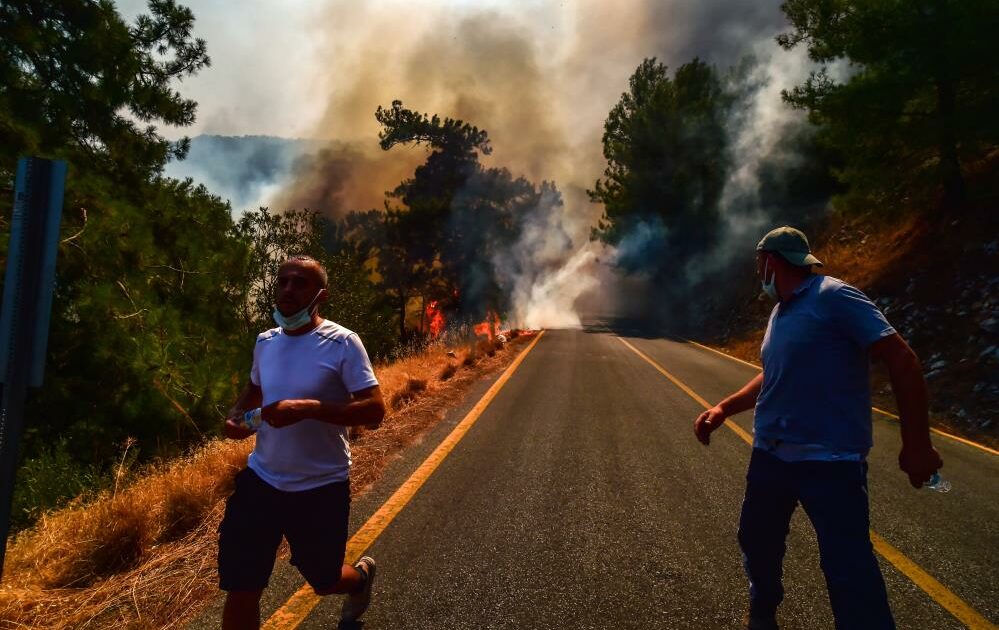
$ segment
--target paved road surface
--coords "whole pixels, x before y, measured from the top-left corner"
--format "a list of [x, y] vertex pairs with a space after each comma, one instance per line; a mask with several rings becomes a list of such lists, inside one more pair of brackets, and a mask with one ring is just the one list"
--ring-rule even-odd
[[[618, 339], [623, 338], [712, 403], [748, 381], [756, 370], [692, 345], [622, 329], [593, 327], [584, 331], [548, 331], [469, 432], [368, 551], [380, 563], [375, 600], [363, 623], [365, 629], [524, 628], [738, 628], [746, 606], [746, 586], [735, 535], [750, 447], [732, 431], [719, 429], [708, 449], [695, 442], [690, 426], [702, 407]], [[945, 461], [944, 474], [955, 486], [949, 494], [913, 490], [897, 467], [898, 429], [896, 422], [878, 417], [869, 467], [873, 530], [990, 623], [999, 623], [999, 457], [939, 436], [934, 440]], [[832, 620], [813, 532], [801, 509], [794, 516], [785, 566], [787, 596], [779, 617], [783, 628], [832, 628]], [[966, 627], [893, 565], [881, 560], [898, 628], [959, 628]], [[483, 382], [465, 404], [395, 463], [371, 492], [355, 502], [352, 525], [355, 530], [418, 465], [486, 389]], [[263, 603], [265, 619], [302, 584], [296, 572], [281, 560]], [[341, 600], [327, 597], [302, 623], [300, 628], [334, 628]], [[218, 603], [192, 628], [217, 625]], [[752, 419], [749, 412], [734, 419], [749, 431]]]

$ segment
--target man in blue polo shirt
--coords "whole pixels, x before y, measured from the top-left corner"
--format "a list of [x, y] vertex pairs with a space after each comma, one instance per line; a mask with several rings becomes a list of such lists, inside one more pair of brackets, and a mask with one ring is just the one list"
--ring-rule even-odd
[[824, 572], [837, 629], [891, 629], [894, 625], [883, 580], [870, 542], [866, 457], [872, 445], [869, 363], [873, 359], [886, 363], [900, 411], [902, 443], [899, 464], [915, 488], [921, 487], [943, 463], [931, 443], [928, 425], [927, 390], [918, 358], [876, 307], [861, 291], [832, 277], [814, 274], [811, 267], [823, 264], [811, 254], [806, 235], [788, 226], [770, 231], [757, 246], [758, 270], [764, 291], [778, 302], [771, 313], [761, 349], [763, 371], [742, 389], [699, 416], [695, 422], [695, 435], [704, 445], [727, 417], [755, 407], [754, 440], [738, 536], [750, 585], [750, 607], [746, 627], [752, 630], [777, 629], [776, 610], [783, 597], [782, 564], [790, 519], [797, 504], [801, 504], [815, 528]]

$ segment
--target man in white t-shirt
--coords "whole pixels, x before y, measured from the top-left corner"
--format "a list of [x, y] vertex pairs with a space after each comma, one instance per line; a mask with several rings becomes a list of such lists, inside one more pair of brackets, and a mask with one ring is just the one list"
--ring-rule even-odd
[[[250, 379], [226, 421], [225, 436], [240, 440], [256, 433], [256, 443], [246, 468], [238, 474], [219, 529], [219, 587], [227, 592], [222, 625], [227, 630], [260, 627], [260, 596], [267, 585], [282, 536], [288, 539], [292, 554], [291, 561], [318, 595], [348, 594], [340, 618], [354, 622], [369, 606], [375, 571], [374, 559], [365, 556], [353, 566], [343, 564], [348, 531], [350, 454], [347, 426], [377, 426], [386, 413], [382, 395], [363, 345], [355, 333], [319, 316], [318, 307], [329, 299], [326, 272], [316, 260], [306, 256], [292, 256], [279, 267], [274, 317], [279, 326], [257, 336]], [[243, 413], [259, 408], [262, 422], [257, 430], [246, 428]]]

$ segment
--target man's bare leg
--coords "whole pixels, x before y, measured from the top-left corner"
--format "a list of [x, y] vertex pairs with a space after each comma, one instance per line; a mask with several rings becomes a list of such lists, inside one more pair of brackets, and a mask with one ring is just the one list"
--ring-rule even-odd
[[341, 576], [338, 582], [334, 585], [326, 589], [315, 591], [317, 595], [356, 593], [364, 585], [364, 579], [359, 571], [352, 566], [344, 564], [341, 569]]
[[[260, 601], [263, 591], [235, 591], [227, 593], [223, 611], [222, 630], [257, 630], [260, 626]], [[317, 595], [354, 593], [360, 590], [364, 583], [364, 578], [354, 567], [344, 564], [341, 569], [341, 578], [336, 584], [327, 589], [316, 591]]]
[[260, 602], [262, 591], [235, 591], [227, 593], [223, 611], [222, 626], [223, 630], [257, 630], [260, 626]]

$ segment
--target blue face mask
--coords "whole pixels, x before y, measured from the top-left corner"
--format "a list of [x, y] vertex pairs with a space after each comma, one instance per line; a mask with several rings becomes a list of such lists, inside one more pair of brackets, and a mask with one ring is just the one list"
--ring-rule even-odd
[[761, 285], [763, 292], [767, 294], [772, 299], [779, 302], [779, 295], [776, 286], [776, 274], [775, 272], [768, 283], [767, 281], [768, 261], [766, 261], [763, 272], [763, 280], [761, 280]]
[[321, 289], [309, 304], [301, 310], [289, 316], [285, 316], [281, 314], [277, 306], [275, 304], [272, 316], [275, 322], [283, 329], [287, 331], [293, 331], [304, 327], [311, 322], [313, 313], [313, 308], [321, 293]]

